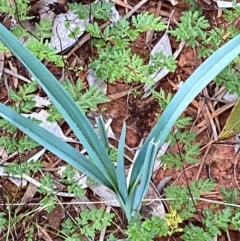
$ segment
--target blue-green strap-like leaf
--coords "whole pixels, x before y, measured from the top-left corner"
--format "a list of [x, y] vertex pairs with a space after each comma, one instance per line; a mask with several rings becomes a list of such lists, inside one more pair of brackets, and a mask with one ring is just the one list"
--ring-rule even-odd
[[135, 216], [136, 217], [138, 215], [139, 211], [139, 209], [134, 209], [134, 205], [136, 197], [137, 188], [133, 189], [131, 193], [129, 193], [128, 197], [128, 201], [125, 206], [125, 210], [127, 210], [126, 214], [128, 215], [127, 218], [128, 220], [132, 220], [130, 219]]
[[55, 78], [38, 59], [27, 50], [26, 47], [19, 42], [14, 35], [13, 35], [0, 23], [0, 39], [10, 50], [25, 66], [36, 79], [46, 93], [60, 112], [82, 144], [87, 151], [92, 160], [98, 167], [109, 182], [111, 182], [115, 189], [117, 190], [116, 175], [115, 169], [103, 145], [99, 139], [93, 128], [83, 113]]
[[97, 116], [96, 121], [99, 133], [100, 140], [102, 141], [103, 145], [108, 152], [110, 147], [109, 145], [108, 136], [107, 138], [107, 133], [104, 122], [102, 116], [98, 117]]
[[113, 190], [113, 187], [109, 181], [105, 177], [101, 172], [98, 167], [97, 167], [88, 159], [83, 155], [68, 144], [58, 138], [46, 130], [36, 124], [32, 121], [20, 115], [8, 107], [0, 103], [0, 115], [18, 128], [27, 135], [44, 147], [49, 150], [54, 154], [66, 161], [68, 163], [84, 173], [98, 182], [108, 187]]
[[136, 189], [137, 189], [134, 200], [133, 210], [137, 210], [139, 211], [143, 199], [148, 190], [150, 181], [151, 180], [152, 172], [154, 164], [158, 149], [159, 143], [154, 143], [154, 140], [153, 140], [149, 143], [146, 154], [145, 159], [142, 170], [142, 174], [140, 182], [137, 186]]
[[191, 102], [199, 93], [203, 89], [207, 86], [207, 84], [211, 81], [240, 53], [240, 34], [220, 48], [215, 52], [199, 67], [197, 69], [180, 88], [162, 115], [160, 119], [155, 126], [145, 141], [135, 162], [130, 181], [129, 191], [131, 192], [136, 186], [141, 175], [143, 170], [143, 165], [148, 146], [151, 140], [154, 139], [159, 142], [159, 147], [163, 144], [165, 140], [172, 128], [176, 121], [182, 113]]
[[126, 130], [126, 126], [125, 122], [123, 123], [122, 132], [119, 141], [118, 150], [117, 161], [116, 174], [117, 172], [118, 187], [119, 193], [120, 193], [122, 198], [125, 202], [125, 203], [129, 201], [127, 200], [128, 194], [126, 180], [125, 172], [124, 159], [124, 150], [125, 144]]

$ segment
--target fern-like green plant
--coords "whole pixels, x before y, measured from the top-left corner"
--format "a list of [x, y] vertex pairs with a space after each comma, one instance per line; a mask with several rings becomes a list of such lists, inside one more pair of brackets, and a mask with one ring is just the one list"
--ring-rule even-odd
[[[48, 38], [52, 37], [51, 27], [52, 29], [52, 21], [48, 19], [42, 19], [37, 23], [35, 25], [35, 30], [31, 33], [27, 30], [23, 28], [22, 21], [30, 20], [33, 18], [30, 14], [31, 6], [31, 0], [15, 0], [10, 4], [8, 0], [4, 0], [0, 2], [0, 12], [5, 13], [17, 21], [17, 26], [11, 28], [12, 33], [18, 38], [27, 39], [26, 47], [36, 56], [41, 60], [47, 60], [54, 63], [58, 66], [63, 68], [64, 64], [62, 57], [58, 55], [54, 48], [50, 47], [49, 43], [45, 41], [47, 37]], [[8, 50], [0, 43], [0, 51], [8, 52]]]
[[[61, 82], [63, 86], [74, 100], [77, 105], [85, 112], [90, 109], [96, 109], [98, 104], [103, 103], [109, 101], [105, 94], [102, 93], [99, 88], [95, 86], [91, 87], [87, 90], [83, 90], [83, 86], [82, 81], [78, 80], [76, 81], [76, 85], [73, 85], [70, 80], [66, 80]], [[0, 146], [4, 148], [8, 154], [10, 154], [17, 150], [21, 153], [32, 149], [39, 145], [36, 142], [25, 136], [18, 137], [18, 136], [13, 137], [9, 135], [17, 132], [17, 128], [4, 119], [0, 118], [0, 126], [1, 130], [5, 131], [6, 135], [2, 135], [0, 138]], [[32, 82], [20, 85], [18, 90], [9, 89], [11, 90], [9, 92], [11, 100], [11, 105], [16, 112], [20, 113], [31, 113], [36, 103], [34, 100], [35, 93], [38, 87], [37, 82], [33, 81]], [[53, 104], [50, 104], [48, 111], [49, 115], [47, 120], [52, 122], [61, 120], [62, 116]]]
[[15, 151], [19, 151], [19, 153], [23, 153], [26, 151], [32, 150], [34, 148], [38, 146], [39, 146], [39, 144], [30, 138], [26, 136], [23, 136], [18, 139], [7, 136], [4, 136], [0, 138], [0, 146], [5, 149], [8, 154], [10, 154], [14, 152]]
[[[210, 179], [202, 180], [201, 179], [197, 181], [193, 181], [189, 186], [189, 188], [186, 186], [175, 186], [177, 185], [166, 187], [164, 191], [169, 203], [173, 209], [179, 212], [180, 217], [184, 220], [188, 219], [188, 218], [192, 217], [196, 210], [194, 202], [198, 200], [200, 197], [200, 192], [207, 192], [212, 191], [216, 184], [209, 180]], [[189, 189], [191, 190], [191, 193], [189, 193]], [[194, 200], [190, 199], [194, 197]]]
[[170, 33], [178, 40], [182, 41], [186, 41], [186, 45], [191, 47], [195, 47], [200, 45], [198, 37], [205, 33], [203, 32], [208, 29], [211, 26], [204, 16], [203, 17], [200, 11], [186, 11], [188, 12], [183, 12], [182, 16], [180, 18], [181, 22], [178, 24], [177, 28], [173, 30], [169, 30]]
[[228, 229], [229, 225], [233, 225], [237, 230], [239, 228], [240, 224], [239, 220], [240, 214], [239, 209], [237, 212], [233, 212], [230, 207], [227, 207], [223, 209], [222, 210], [215, 213], [209, 209], [206, 209], [203, 213], [202, 221], [204, 226], [204, 228], [191, 224], [183, 229], [183, 233], [182, 237], [184, 241], [209, 241], [211, 240], [218, 235], [221, 235], [223, 231], [225, 231]]
[[158, 237], [167, 236], [169, 228], [165, 220], [158, 217], [152, 217], [142, 222], [138, 220], [133, 220], [128, 226], [126, 233], [128, 236], [127, 240], [130, 241], [150, 241], [154, 240], [155, 237]]
[[[138, 37], [140, 33], [144, 32], [149, 29], [153, 29], [159, 32], [167, 28], [162, 22], [160, 17], [155, 18], [153, 14], [145, 13], [132, 17], [131, 23], [125, 16], [111, 26], [108, 26], [102, 31], [97, 22], [90, 23], [86, 25], [86, 31], [90, 33], [93, 38], [92, 44], [97, 48], [98, 56], [88, 65], [95, 70], [97, 77], [104, 81], [106, 80], [113, 82], [122, 78], [127, 82], [139, 81], [143, 83], [152, 83], [151, 76], [156, 70], [163, 67], [167, 67], [170, 71], [174, 71], [176, 67], [176, 62], [172, 56], [166, 56], [160, 53], [152, 57], [153, 64], [151, 66], [145, 65], [143, 59], [136, 54], [131, 54], [130, 43], [133, 42]], [[95, 18], [100, 19], [98, 18], [104, 19], [108, 17], [112, 5], [99, 3], [105, 10], [101, 9], [97, 3], [92, 5], [92, 13]], [[89, 10], [89, 7], [83, 5], [82, 8], [77, 7], [77, 4], [70, 4], [70, 9], [77, 14], [80, 19], [86, 19], [86, 14]], [[97, 11], [98, 7], [100, 11]]]
[[21, 112], [29, 113], [34, 106], [35, 106], [35, 102], [33, 99], [35, 95], [34, 91], [35, 92], [37, 88], [37, 82], [33, 82], [35, 81], [29, 83], [21, 85], [20, 86], [18, 91], [14, 91], [13, 89], [10, 89], [9, 93], [12, 101], [14, 102], [13, 106], [15, 106], [15, 110], [20, 113]]
[[[108, 102], [109, 100], [106, 96], [106, 95], [102, 93], [100, 89], [96, 86], [92, 86], [90, 87], [86, 90], [83, 89], [83, 84], [81, 80], [77, 80], [75, 85], [68, 79], [65, 80], [61, 82], [61, 83], [64, 88], [69, 94], [75, 102], [81, 109], [85, 114], [88, 109], [92, 109], [91, 110], [97, 109], [97, 105], [99, 104]], [[49, 109], [48, 114], [49, 112], [48, 120], [54, 122], [52, 121], [57, 121], [61, 119], [63, 117], [52, 103], [49, 107]]]
[[100, 231], [104, 228], [111, 225], [111, 221], [113, 220], [114, 214], [110, 213], [106, 213], [103, 208], [98, 208], [100, 209], [94, 209], [82, 211], [79, 216], [75, 218], [75, 223], [70, 219], [69, 218], [65, 220], [62, 224], [62, 226], [61, 233], [67, 238], [71, 238], [71, 240], [79, 240], [78, 234], [79, 230], [81, 234], [85, 236], [90, 238], [94, 238], [96, 236], [96, 232]]
[[15, 0], [15, 1], [10, 3], [8, 0], [2, 0], [0, 3], [0, 12], [3, 13], [7, 13], [15, 19], [19, 21], [21, 21], [28, 20], [32, 18], [31, 16], [28, 16], [31, 6], [30, 7], [31, 0]]
[[[197, 53], [200, 58], [205, 58], [209, 56], [227, 41], [233, 38], [240, 33], [234, 25], [230, 25], [225, 29], [221, 27], [214, 27], [210, 28], [210, 23], [205, 17], [200, 10], [194, 11], [188, 11], [183, 13], [180, 19], [181, 21], [175, 29], [169, 31], [177, 40], [181, 41], [185, 41], [187, 46], [193, 47], [197, 47]], [[238, 67], [240, 59], [237, 56], [230, 65], [229, 65], [214, 79], [217, 85], [224, 85], [230, 93], [236, 93], [240, 96], [239, 74]], [[234, 10], [231, 11], [227, 10], [225, 14], [225, 18], [229, 20], [231, 17], [231, 20], [235, 19], [239, 14], [239, 7], [236, 6]]]
[[[200, 160], [196, 157], [200, 154], [199, 145], [194, 143], [196, 135], [194, 132], [184, 130], [189, 124], [192, 118], [188, 117], [180, 116], [178, 120], [176, 121], [175, 125], [175, 129], [173, 133], [170, 133], [166, 140], [169, 141], [171, 146], [175, 144], [176, 142], [180, 141], [183, 146], [181, 149], [181, 153], [173, 153], [169, 151], [161, 157], [161, 162], [166, 165], [166, 166], [171, 168], [175, 166], [177, 167], [175, 168], [182, 168], [182, 167], [184, 163], [182, 162], [185, 161], [188, 163], [195, 163], [199, 161]], [[172, 93], [170, 93], [166, 94], [163, 90], [158, 91], [160, 92], [154, 91], [153, 92], [153, 96], [158, 100], [160, 108], [163, 110], [165, 110], [172, 99], [173, 97]]]

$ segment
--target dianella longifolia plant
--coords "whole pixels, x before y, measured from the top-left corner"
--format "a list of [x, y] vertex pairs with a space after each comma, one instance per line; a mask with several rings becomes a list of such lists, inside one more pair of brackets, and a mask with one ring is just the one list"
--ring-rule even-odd
[[136, 159], [127, 184], [126, 180], [124, 162], [124, 145], [126, 133], [126, 126], [123, 124], [122, 132], [120, 136], [116, 167], [112, 162], [108, 154], [109, 145], [103, 121], [101, 118], [97, 119], [99, 131], [99, 136], [94, 130], [92, 126], [82, 111], [55, 78], [39, 60], [26, 49], [4, 26], [0, 24], [0, 40], [26, 67], [38, 82], [60, 112], [88, 153], [89, 159], [71, 146], [55, 136], [32, 121], [22, 116], [5, 105], [0, 103], [0, 116], [4, 118], [14, 125], [27, 135], [44, 147], [96, 181], [111, 189], [115, 194], [129, 221], [137, 215], [141, 207], [141, 203], [148, 188], [152, 171], [153, 164], [159, 149], [165, 140], [179, 116], [203, 88], [225, 68], [240, 52], [240, 34], [231, 40], [216, 51], [193, 73], [176, 94], [149, 135], [146, 139]]

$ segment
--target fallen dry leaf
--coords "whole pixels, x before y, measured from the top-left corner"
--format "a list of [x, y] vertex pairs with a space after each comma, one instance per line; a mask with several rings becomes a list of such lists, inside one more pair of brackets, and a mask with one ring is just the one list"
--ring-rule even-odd
[[240, 111], [240, 99], [239, 99], [231, 112], [223, 129], [219, 136], [219, 139], [228, 138], [235, 135], [240, 134], [240, 117], [239, 119]]

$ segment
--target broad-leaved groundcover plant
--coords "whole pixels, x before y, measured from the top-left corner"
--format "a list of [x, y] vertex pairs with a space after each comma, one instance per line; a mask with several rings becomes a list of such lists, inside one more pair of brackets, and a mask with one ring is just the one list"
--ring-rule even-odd
[[198, 68], [182, 86], [170, 103], [151, 132], [146, 139], [135, 161], [128, 184], [126, 181], [124, 161], [124, 145], [126, 133], [126, 127], [124, 123], [123, 126], [118, 148], [117, 163], [115, 167], [108, 154], [109, 145], [103, 121], [100, 117], [97, 121], [99, 132], [97, 134], [83, 112], [59, 83], [57, 80], [39, 60], [26, 49], [4, 26], [0, 24], [0, 40], [22, 63], [26, 67], [49, 97], [73, 131], [83, 146], [87, 151], [89, 159], [71, 146], [38, 125], [31, 120], [24, 117], [3, 104], [0, 104], [0, 116], [3, 117], [41, 145], [77, 169], [95, 180], [111, 189], [115, 194], [129, 221], [138, 214], [143, 199], [148, 188], [152, 172], [152, 168], [158, 151], [168, 135], [179, 116], [204, 87], [213, 79], [240, 53], [240, 34], [231, 40], [216, 51]]

